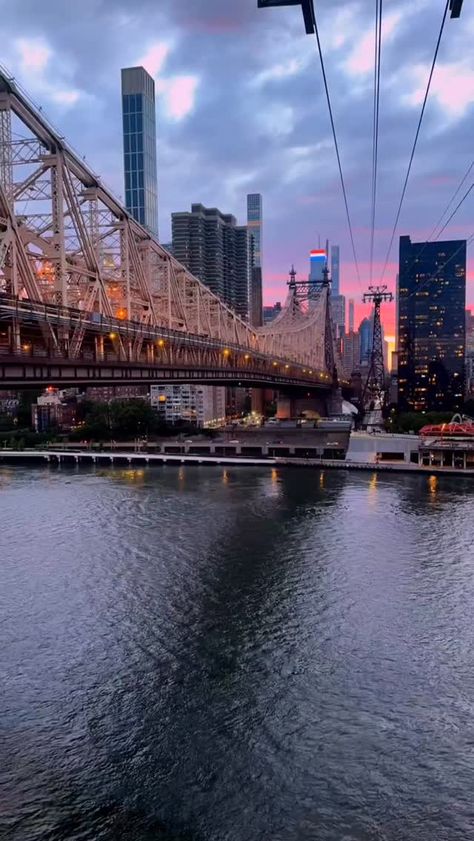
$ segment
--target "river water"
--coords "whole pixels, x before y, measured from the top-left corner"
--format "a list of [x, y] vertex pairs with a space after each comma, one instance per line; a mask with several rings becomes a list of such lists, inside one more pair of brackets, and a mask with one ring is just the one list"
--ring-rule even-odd
[[474, 484], [470, 479], [316, 471], [171, 466], [147, 470], [0, 470], [0, 838], [22, 841], [358, 841], [466, 841], [474, 838]]

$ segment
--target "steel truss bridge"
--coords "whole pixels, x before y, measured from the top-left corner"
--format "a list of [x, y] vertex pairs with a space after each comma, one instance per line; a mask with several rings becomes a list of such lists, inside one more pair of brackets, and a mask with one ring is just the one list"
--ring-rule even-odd
[[334, 350], [329, 284], [323, 285], [308, 306], [300, 301], [291, 283], [286, 304], [278, 318], [269, 325], [256, 329], [247, 324], [163, 248], [151, 233], [133, 219], [120, 202], [55, 130], [12, 78], [0, 69], [0, 388], [45, 384], [65, 385], [191, 381], [305, 389], [333, 394], [337, 388], [337, 360]]

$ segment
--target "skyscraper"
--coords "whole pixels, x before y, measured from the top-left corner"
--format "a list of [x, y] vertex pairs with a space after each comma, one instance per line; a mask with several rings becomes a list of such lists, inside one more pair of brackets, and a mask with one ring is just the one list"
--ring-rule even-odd
[[331, 301], [332, 319], [335, 330], [336, 338], [339, 339], [345, 334], [345, 295], [339, 295], [335, 296], [331, 295]]
[[466, 250], [466, 241], [412, 243], [409, 236], [401, 236], [400, 240], [398, 298], [398, 404], [400, 409], [406, 411], [457, 410], [462, 407], [464, 387]]
[[230, 214], [224, 214], [216, 208], [207, 208], [197, 202], [191, 206], [191, 212], [172, 213], [172, 247], [174, 257], [178, 260], [243, 318], [248, 319], [249, 261], [249, 238], [247, 226], [237, 226], [235, 217]]
[[282, 308], [281, 302], [277, 302], [272, 306], [263, 306], [263, 324], [268, 324], [281, 314]]
[[126, 207], [133, 217], [153, 234], [158, 236], [156, 136], [155, 96], [154, 79], [141, 67], [133, 67], [121, 70], [125, 191]]
[[354, 332], [354, 324], [355, 304], [354, 299], [349, 299], [348, 306], [349, 313], [348, 314], [348, 324], [349, 332]]
[[373, 339], [373, 322], [372, 318], [365, 317], [361, 322], [359, 326], [360, 346], [360, 364], [368, 364], [372, 349]]
[[262, 227], [263, 223], [262, 202], [262, 198], [261, 194], [256, 193], [247, 195], [247, 225], [249, 237], [250, 259], [250, 263], [249, 270], [250, 274], [249, 281], [249, 317], [250, 323], [254, 326], [260, 326], [262, 323]]
[[314, 281], [321, 281], [324, 275], [323, 273], [327, 266], [327, 253], [326, 249], [321, 249], [320, 248], [311, 250], [310, 255], [310, 269], [309, 280]]
[[360, 334], [350, 331], [349, 333], [344, 335], [342, 342], [342, 357], [344, 374], [349, 377], [355, 372], [360, 370]]
[[466, 313], [466, 395], [468, 399], [474, 399], [474, 312], [467, 310]]
[[345, 320], [346, 301], [345, 296], [340, 293], [340, 250], [338, 245], [331, 246], [331, 301], [333, 322], [336, 329], [336, 337], [340, 340], [345, 333], [346, 318]]
[[331, 248], [331, 278], [332, 282], [331, 293], [333, 297], [340, 296], [340, 250], [338, 245], [333, 245]]

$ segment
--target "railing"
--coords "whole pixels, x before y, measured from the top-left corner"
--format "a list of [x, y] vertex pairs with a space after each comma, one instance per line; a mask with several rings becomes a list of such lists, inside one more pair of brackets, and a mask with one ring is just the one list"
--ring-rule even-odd
[[[263, 368], [270, 364], [275, 368], [284, 370], [291, 368], [294, 377], [283, 373], [286, 379], [304, 380], [310, 384], [314, 382], [328, 386], [332, 383], [329, 374], [323, 371], [316, 372], [295, 361], [267, 355], [252, 348], [198, 334], [190, 333], [163, 326], [152, 326], [129, 320], [123, 320], [97, 313], [85, 313], [79, 309], [30, 300], [26, 300], [0, 293], [0, 322], [12, 320], [28, 324], [47, 324], [72, 330], [80, 328], [99, 336], [106, 336], [113, 333], [126, 340], [139, 339], [155, 342], [162, 339], [169, 344], [191, 349], [214, 351], [224, 353], [228, 352], [230, 356], [248, 354], [253, 363], [261, 363]], [[67, 352], [40, 348], [32, 344], [27, 350], [23, 347], [5, 352], [5, 348], [0, 349], [1, 355], [15, 355], [23, 358], [30, 357], [61, 359], [72, 361], [107, 361], [97, 360], [84, 351], [72, 360], [68, 356]], [[240, 369], [230, 358], [225, 365], [224, 357], [219, 369], [228, 369], [249, 371], [248, 365]], [[146, 359], [137, 359], [136, 363], [149, 364]], [[273, 374], [282, 376], [281, 371], [274, 370]], [[118, 358], [109, 361], [130, 361]]]

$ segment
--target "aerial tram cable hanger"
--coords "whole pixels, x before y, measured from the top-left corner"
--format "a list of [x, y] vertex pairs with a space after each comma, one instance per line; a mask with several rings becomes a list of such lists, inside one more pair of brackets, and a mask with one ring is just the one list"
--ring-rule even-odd
[[338, 167], [344, 203], [352, 250], [358, 283], [361, 287], [360, 270], [355, 245], [352, 222], [349, 209], [346, 186], [342, 168], [340, 153], [332, 107], [321, 44], [315, 13], [313, 0], [257, 0], [257, 8], [264, 8], [290, 6], [300, 6], [302, 10], [306, 34], [315, 36], [319, 55], [325, 92], [328, 108], [332, 132]]
[[407, 189], [421, 128], [436, 64], [441, 41], [448, 12], [449, 10], [451, 19], [460, 18], [463, 0], [446, 0], [446, 4], [443, 15], [432, 62], [429, 74], [417, 127], [410, 155], [406, 174], [392, 231], [381, 277], [381, 282], [383, 282], [387, 268], [399, 220]]

